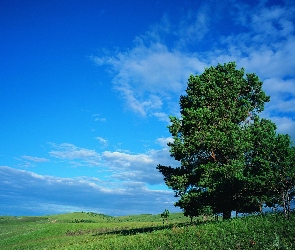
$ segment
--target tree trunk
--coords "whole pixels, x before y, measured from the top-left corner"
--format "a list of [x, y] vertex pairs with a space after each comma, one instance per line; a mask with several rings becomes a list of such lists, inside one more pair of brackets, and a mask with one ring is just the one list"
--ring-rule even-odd
[[283, 205], [284, 215], [287, 220], [287, 207], [286, 198], [284, 190], [283, 189], [282, 194]]
[[287, 205], [287, 218], [289, 221], [290, 217], [290, 209], [291, 211], [290, 205], [290, 201], [291, 203], [290, 198], [288, 190], [286, 196], [287, 194], [287, 203], [286, 201]]
[[228, 211], [223, 211], [223, 220], [230, 219], [231, 217], [231, 211], [230, 210]]
[[260, 201], [259, 208], [260, 213], [261, 215], [263, 210], [261, 209], [263, 209], [263, 205], [262, 201]]

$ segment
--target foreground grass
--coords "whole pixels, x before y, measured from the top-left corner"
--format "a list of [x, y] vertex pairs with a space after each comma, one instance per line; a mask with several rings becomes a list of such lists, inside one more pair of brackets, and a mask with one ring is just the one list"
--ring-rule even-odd
[[0, 217], [0, 249], [295, 249], [295, 215], [292, 214], [290, 221], [286, 221], [280, 214], [270, 214], [263, 216], [250, 216], [242, 218], [237, 218], [226, 221], [214, 221], [200, 222], [192, 224], [188, 223], [188, 219], [179, 214], [171, 214], [168, 222], [164, 225], [159, 215], [139, 215], [120, 217], [113, 217], [91, 213], [73, 213], [61, 215], [42, 217]]

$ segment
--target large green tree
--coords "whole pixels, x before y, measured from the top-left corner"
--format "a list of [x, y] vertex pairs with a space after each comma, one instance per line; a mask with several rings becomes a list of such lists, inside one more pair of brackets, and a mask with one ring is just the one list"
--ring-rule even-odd
[[206, 68], [202, 75], [189, 76], [186, 94], [180, 97], [180, 109], [181, 117], [170, 117], [171, 124], [168, 128], [173, 137], [173, 142], [169, 143], [171, 156], [180, 162], [180, 166], [175, 168], [168, 166], [157, 165], [157, 169], [163, 174], [166, 184], [175, 191], [175, 196], [180, 197], [180, 201], [175, 205], [193, 204], [197, 202], [202, 207], [209, 205], [215, 213], [223, 213], [223, 219], [229, 219], [232, 211], [241, 207], [241, 200], [244, 196], [245, 171], [247, 152], [251, 151], [251, 120], [264, 109], [264, 103], [269, 101], [269, 97], [262, 91], [262, 83], [256, 74], [245, 74], [244, 69], [236, 69], [236, 64], [232, 62], [224, 65], [219, 64], [215, 67]]

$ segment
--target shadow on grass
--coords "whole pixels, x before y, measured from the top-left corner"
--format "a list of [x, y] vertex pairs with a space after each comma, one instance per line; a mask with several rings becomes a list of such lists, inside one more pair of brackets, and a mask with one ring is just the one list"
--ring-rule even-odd
[[139, 234], [144, 233], [150, 233], [156, 231], [168, 229], [172, 229], [174, 227], [180, 227], [192, 225], [191, 223], [173, 223], [175, 224], [171, 224], [160, 226], [140, 227], [139, 228], [127, 227], [104, 228], [95, 229], [81, 230], [69, 231], [69, 229], [66, 233], [67, 236], [76, 236], [88, 234], [92, 234], [92, 236], [109, 235], [123, 235], [123, 236]]
[[114, 234], [126, 236], [128, 235], [132, 235], [144, 233], [150, 233], [156, 231], [168, 229], [172, 229], [174, 227], [181, 227], [191, 225], [187, 223], [177, 223], [175, 224], [171, 224], [160, 226], [155, 226], [136, 228], [123, 227], [121, 228], [115, 228], [111, 231], [107, 232], [97, 232], [92, 236], [98, 236], [104, 234], [110, 235]]

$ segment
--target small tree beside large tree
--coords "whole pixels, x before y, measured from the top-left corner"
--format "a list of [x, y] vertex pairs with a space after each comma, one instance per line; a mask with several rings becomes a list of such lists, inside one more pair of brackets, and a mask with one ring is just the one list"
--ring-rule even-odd
[[181, 198], [175, 205], [183, 209], [187, 216], [197, 216], [201, 210], [208, 206], [216, 213], [222, 213], [224, 219], [230, 218], [232, 210], [253, 212], [261, 209], [261, 204], [269, 200], [269, 187], [274, 181], [274, 177], [270, 178], [271, 173], [266, 172], [274, 168], [270, 162], [271, 152], [274, 148], [273, 144], [275, 136], [275, 125], [266, 119], [260, 121], [258, 114], [264, 109], [264, 104], [270, 100], [262, 89], [262, 83], [256, 74], [245, 74], [244, 69], [237, 69], [234, 62], [207, 68], [202, 75], [190, 76], [187, 87], [186, 94], [180, 97], [180, 118], [170, 117], [171, 123], [168, 127], [174, 141], [168, 144], [172, 157], [180, 162], [180, 166], [175, 168], [168, 166], [157, 165], [157, 169], [163, 174], [165, 183], [174, 190], [175, 196]]
[[289, 219], [291, 210], [291, 202], [295, 196], [295, 148], [292, 144], [289, 135], [278, 134], [275, 141], [274, 146], [274, 152], [273, 150], [271, 165], [272, 163], [272, 170], [274, 174], [273, 179], [273, 184], [270, 190], [272, 191], [273, 196], [273, 203], [274, 203], [282, 207], [284, 212], [285, 217]]

